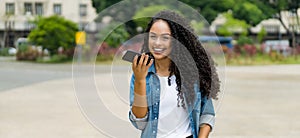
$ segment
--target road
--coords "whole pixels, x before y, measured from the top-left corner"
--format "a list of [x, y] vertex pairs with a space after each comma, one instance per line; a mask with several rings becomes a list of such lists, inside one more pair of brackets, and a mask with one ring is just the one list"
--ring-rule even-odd
[[[81, 68], [73, 72], [74, 78], [72, 78], [72, 64], [39, 64], [24, 62], [0, 61], [0, 137], [7, 138], [37, 138], [42, 137], [46, 138], [50, 137], [67, 138], [95, 138], [111, 136], [116, 137], [137, 137], [140, 132], [133, 128], [127, 119], [128, 103], [127, 99], [128, 93], [128, 83], [121, 82], [127, 82], [130, 75], [130, 66], [121, 66], [99, 65], [93, 66], [85, 65]], [[262, 66], [226, 67], [226, 83], [219, 100], [216, 102], [217, 108], [216, 125], [211, 135], [212, 138], [280, 138], [295, 138], [300, 136], [300, 103], [298, 102], [300, 95], [298, 88], [300, 81], [300, 65], [275, 65], [273, 66]]]

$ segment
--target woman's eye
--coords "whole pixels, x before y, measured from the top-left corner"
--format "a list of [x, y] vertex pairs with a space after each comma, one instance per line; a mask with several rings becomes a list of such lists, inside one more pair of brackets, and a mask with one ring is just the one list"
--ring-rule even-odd
[[156, 36], [150, 36], [151, 39], [156, 39]]
[[171, 38], [167, 37], [163, 37], [163, 40], [169, 40]]

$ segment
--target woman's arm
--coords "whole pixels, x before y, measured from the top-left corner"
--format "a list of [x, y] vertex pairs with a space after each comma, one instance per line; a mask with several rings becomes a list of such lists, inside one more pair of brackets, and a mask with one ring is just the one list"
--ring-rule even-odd
[[198, 138], [208, 138], [209, 134], [211, 130], [210, 126], [206, 124], [204, 124], [200, 127], [199, 134]]
[[209, 98], [203, 97], [201, 101], [201, 113], [199, 125], [200, 125], [199, 130], [199, 134], [198, 138], [208, 138], [209, 134], [212, 130], [214, 127], [215, 117], [215, 113], [212, 100], [213, 99]]
[[132, 68], [135, 76], [134, 87], [134, 99], [132, 109], [133, 114], [138, 118], [142, 118], [145, 117], [148, 111], [147, 105], [146, 90], [146, 78], [148, 71], [149, 67], [152, 65], [153, 61], [152, 59], [148, 65], [147, 66], [148, 56], [149, 55], [142, 54], [138, 64], [137, 61], [137, 56], [135, 57], [133, 62], [132, 64]]
[[144, 118], [148, 111], [147, 105], [146, 90], [146, 80], [144, 79], [142, 80], [135, 80], [134, 83], [134, 100], [133, 104], [132, 109], [133, 114], [138, 118]]

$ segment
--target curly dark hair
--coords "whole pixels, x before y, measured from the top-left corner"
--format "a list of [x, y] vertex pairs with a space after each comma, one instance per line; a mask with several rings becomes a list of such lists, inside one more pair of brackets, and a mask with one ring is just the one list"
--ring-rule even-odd
[[[172, 11], [167, 10], [163, 10], [152, 17], [145, 31], [146, 33], [143, 46], [141, 52], [149, 53], [148, 40], [149, 34], [148, 34], [152, 26], [156, 21], [161, 20], [166, 21], [169, 26], [171, 31], [172, 41], [171, 43], [172, 47], [172, 51], [170, 55], [171, 63], [169, 69], [169, 86], [170, 84], [170, 77], [174, 74], [176, 78], [177, 89], [178, 91], [177, 97], [178, 104], [176, 105], [180, 106], [180, 100], [181, 102], [181, 106], [185, 108], [184, 100], [186, 100], [188, 104], [192, 104], [196, 98], [194, 92], [194, 84], [198, 83], [202, 98], [203, 97], [217, 99], [218, 93], [220, 90], [220, 83], [218, 75], [216, 71], [215, 64], [210, 55], [205, 50], [198, 39], [192, 28], [185, 18], [182, 17], [178, 14]], [[182, 51], [187, 51], [186, 53]]]

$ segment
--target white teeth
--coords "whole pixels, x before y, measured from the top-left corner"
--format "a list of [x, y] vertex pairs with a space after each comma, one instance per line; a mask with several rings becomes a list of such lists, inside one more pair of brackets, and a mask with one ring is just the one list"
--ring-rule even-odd
[[160, 52], [164, 50], [163, 48], [154, 48], [154, 51]]

